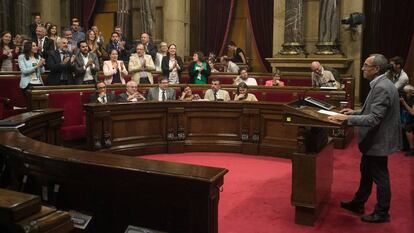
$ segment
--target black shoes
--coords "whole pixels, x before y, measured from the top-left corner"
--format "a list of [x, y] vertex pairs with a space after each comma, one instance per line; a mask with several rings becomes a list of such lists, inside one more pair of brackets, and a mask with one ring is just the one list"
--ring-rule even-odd
[[364, 214], [364, 206], [362, 205], [355, 204], [354, 202], [350, 201], [341, 201], [340, 203], [341, 207], [357, 214]]
[[373, 213], [369, 215], [365, 215], [361, 216], [361, 220], [365, 222], [372, 223], [380, 223], [389, 222], [390, 220], [390, 215], [388, 214], [384, 215], [380, 215], [376, 213]]

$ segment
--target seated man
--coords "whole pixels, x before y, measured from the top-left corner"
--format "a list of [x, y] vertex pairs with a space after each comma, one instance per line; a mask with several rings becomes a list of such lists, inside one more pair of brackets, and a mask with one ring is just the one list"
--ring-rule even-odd
[[225, 56], [224, 56], [222, 57], [221, 57], [220, 61], [224, 68], [224, 72], [233, 73], [238, 73], [240, 68], [239, 67], [238, 65], [231, 61], [229, 57]]
[[106, 85], [105, 82], [101, 81], [100, 81], [95, 84], [95, 89], [96, 93], [92, 94], [90, 97], [90, 103], [103, 103], [103, 104], [111, 102], [115, 102], [116, 98], [114, 94], [110, 93], [107, 93], [106, 89]]
[[230, 101], [230, 97], [228, 91], [224, 90], [221, 89], [220, 81], [218, 79], [214, 79], [211, 84], [211, 89], [209, 89], [205, 92], [204, 99], [206, 99], [212, 101]]
[[157, 101], [176, 100], [176, 94], [174, 89], [169, 87], [168, 88], [169, 82], [169, 81], [167, 77], [162, 77], [159, 81], [159, 85], [158, 87], [150, 88], [148, 92], [147, 100]]
[[248, 76], [248, 73], [246, 68], [242, 67], [239, 71], [239, 76], [237, 76], [234, 80], [233, 85], [237, 85], [243, 82], [247, 84], [249, 86], [256, 86], [258, 85], [256, 79]]
[[136, 102], [145, 100], [145, 98], [139, 91], [138, 93], [137, 87], [138, 87], [136, 82], [131, 80], [132, 81], [127, 82], [126, 87], [126, 92], [124, 93], [119, 94], [117, 100], [119, 102]]
[[312, 73], [311, 75], [312, 79], [312, 86], [315, 87], [333, 87], [340, 88], [340, 84], [339, 82], [335, 80], [334, 75], [329, 71], [324, 69], [322, 65], [317, 61], [315, 61], [311, 63], [311, 67]]

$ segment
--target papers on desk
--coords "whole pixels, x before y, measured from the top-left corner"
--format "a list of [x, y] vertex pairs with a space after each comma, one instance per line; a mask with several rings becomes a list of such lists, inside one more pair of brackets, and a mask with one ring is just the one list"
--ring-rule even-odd
[[320, 87], [320, 89], [331, 90], [337, 90], [337, 88], [335, 87]]
[[338, 115], [343, 115], [341, 114], [336, 112], [324, 110], [319, 110], [318, 113], [319, 113], [331, 116]]

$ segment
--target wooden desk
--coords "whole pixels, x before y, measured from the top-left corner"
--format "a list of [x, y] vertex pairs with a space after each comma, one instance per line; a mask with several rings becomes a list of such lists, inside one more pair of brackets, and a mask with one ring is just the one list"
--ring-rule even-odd
[[[46, 135], [35, 131], [47, 132], [55, 129], [57, 125], [48, 123], [61, 121], [62, 112], [58, 110], [46, 110], [12, 118], [17, 123], [25, 123], [26, 128], [17, 129], [4, 127], [0, 128], [0, 153], [6, 155], [7, 167], [10, 174], [9, 185], [17, 189], [21, 186], [20, 182], [22, 175], [28, 175], [30, 181], [26, 191], [39, 194], [40, 187], [59, 184], [61, 188], [56, 203], [58, 209], [71, 209], [91, 213], [94, 217], [91, 226], [91, 232], [122, 232], [129, 224], [170, 232], [218, 232], [217, 221], [219, 190], [223, 183], [227, 169], [157, 161], [127, 157], [119, 153], [132, 155], [167, 152], [202, 151], [227, 151], [285, 157], [292, 160], [292, 196], [291, 201], [295, 208], [295, 223], [313, 225], [330, 196], [333, 170], [333, 147], [328, 138], [327, 128], [339, 128], [338, 124], [329, 122], [326, 117], [317, 113], [310, 107], [299, 109], [287, 105], [268, 103], [175, 102], [157, 103], [159, 102], [111, 104], [102, 105], [92, 104], [86, 105], [88, 128], [88, 141], [91, 148], [113, 153], [90, 152], [58, 147], [26, 137], [20, 132], [31, 132], [31, 135]], [[46, 142], [45, 137], [37, 138]]]
[[295, 222], [299, 224], [313, 225], [324, 205], [329, 199], [332, 180], [333, 166], [333, 146], [328, 137], [328, 128], [337, 128], [341, 126], [328, 121], [326, 115], [319, 114], [315, 108], [305, 107], [300, 109], [287, 105], [272, 103], [209, 102], [186, 102], [173, 101], [169, 102], [155, 102], [108, 104], [86, 104], [87, 122], [87, 134], [88, 148], [93, 151], [98, 150], [112, 153], [136, 156], [141, 154], [162, 153], [179, 153], [195, 151], [215, 151], [265, 155], [292, 159], [292, 203], [295, 207]]
[[[22, 187], [21, 181], [24, 174], [28, 176], [28, 182], [24, 191], [41, 195], [42, 186], [50, 187], [59, 183], [60, 189], [55, 205], [60, 209], [70, 209], [92, 214], [93, 218], [89, 227], [90, 232], [123, 232], [129, 224], [169, 232], [192, 232], [209, 233], [218, 231], [217, 218], [220, 188], [223, 184], [227, 169], [149, 160], [105, 153], [81, 151], [47, 144], [50, 137], [38, 137], [56, 129], [54, 122], [61, 122], [62, 110], [45, 110], [41, 112], [33, 112], [14, 117], [11, 121], [18, 125], [25, 124], [19, 128], [0, 126], [0, 154], [5, 156], [7, 171], [7, 185], [17, 190]], [[34, 140], [20, 133], [25, 133], [44, 142]]]

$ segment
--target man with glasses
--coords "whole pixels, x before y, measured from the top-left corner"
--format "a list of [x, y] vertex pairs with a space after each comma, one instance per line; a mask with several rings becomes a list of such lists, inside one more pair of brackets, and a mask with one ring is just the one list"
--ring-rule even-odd
[[325, 70], [323, 66], [317, 61], [313, 61], [311, 64], [311, 68], [312, 72], [311, 76], [312, 80], [312, 87], [333, 87], [340, 88], [340, 84], [339, 82], [335, 80], [334, 76], [331, 71]]
[[126, 92], [118, 95], [118, 102], [136, 102], [145, 100], [145, 98], [137, 89], [138, 87], [136, 82], [134, 81], [128, 81], [126, 85]]
[[116, 99], [115, 95], [111, 93], [107, 93], [106, 86], [105, 82], [101, 81], [100, 81], [95, 84], [95, 93], [90, 96], [90, 103], [100, 103], [104, 104], [106, 103], [115, 102], [116, 100]]
[[148, 92], [147, 99], [147, 100], [154, 101], [159, 101], [176, 100], [176, 93], [174, 89], [170, 87], [169, 86], [169, 81], [167, 77], [162, 77], [159, 81], [159, 86], [154, 88], [150, 88]]
[[377, 201], [373, 213], [366, 215], [362, 215], [361, 220], [366, 222], [375, 223], [388, 222], [390, 219], [389, 212], [391, 197], [389, 174], [387, 166], [388, 162], [388, 156], [401, 148], [400, 106], [398, 92], [394, 85], [387, 77], [385, 73], [387, 69], [387, 60], [382, 54], [374, 54], [366, 59], [362, 69], [364, 78], [370, 81], [370, 85], [371, 89], [361, 110], [357, 111], [347, 108], [340, 111], [345, 115], [340, 114], [328, 117], [331, 120], [344, 121], [351, 126], [359, 126], [359, 149], [362, 154], [360, 166], [361, 178], [358, 190], [351, 201], [345, 201], [341, 202], [341, 207], [359, 214], [364, 214], [364, 206], [371, 194], [373, 182], [377, 187]]

